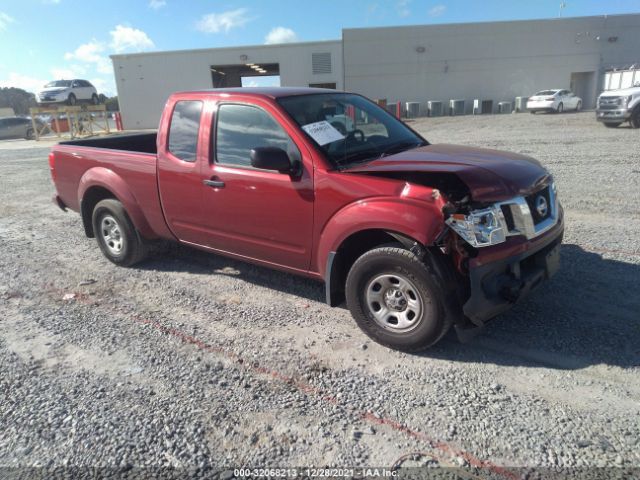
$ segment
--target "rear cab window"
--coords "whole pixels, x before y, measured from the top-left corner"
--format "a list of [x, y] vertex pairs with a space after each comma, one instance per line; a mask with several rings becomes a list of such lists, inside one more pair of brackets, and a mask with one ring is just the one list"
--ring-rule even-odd
[[176, 102], [171, 118], [169, 129], [168, 142], [168, 148], [169, 152], [179, 159], [186, 162], [195, 162], [197, 157], [197, 149], [201, 116], [203, 107], [203, 102], [198, 100], [185, 100]]

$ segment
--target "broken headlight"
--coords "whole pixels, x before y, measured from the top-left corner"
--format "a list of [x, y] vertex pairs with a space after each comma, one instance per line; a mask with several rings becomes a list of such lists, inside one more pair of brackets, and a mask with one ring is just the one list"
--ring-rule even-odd
[[504, 242], [506, 237], [507, 229], [506, 222], [501, 209], [495, 205], [491, 207], [479, 210], [474, 210], [467, 214], [453, 214], [446, 220], [446, 224], [468, 243], [474, 247], [482, 247], [494, 245]]

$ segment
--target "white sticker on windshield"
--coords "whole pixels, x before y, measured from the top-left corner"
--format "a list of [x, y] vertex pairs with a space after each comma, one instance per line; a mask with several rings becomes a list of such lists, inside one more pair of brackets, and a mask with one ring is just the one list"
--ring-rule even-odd
[[301, 126], [306, 133], [308, 133], [320, 146], [333, 142], [344, 139], [345, 137], [327, 121], [324, 120], [317, 122]]

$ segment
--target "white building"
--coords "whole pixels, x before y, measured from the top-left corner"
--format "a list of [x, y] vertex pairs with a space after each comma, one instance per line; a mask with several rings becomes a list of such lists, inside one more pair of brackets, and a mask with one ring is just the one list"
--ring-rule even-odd
[[569, 88], [582, 97], [584, 108], [593, 108], [598, 92], [604, 89], [604, 72], [616, 68], [627, 68], [640, 62], [640, 14], [538, 20], [354, 29], [343, 29], [342, 40], [136, 54], [112, 56], [121, 111], [125, 128], [156, 128], [166, 98], [174, 91], [241, 85], [241, 77], [278, 74], [282, 86], [321, 86], [357, 92], [375, 99], [386, 98], [389, 102], [404, 101], [424, 102], [432, 100], [466, 99], [469, 108], [473, 99], [490, 99], [495, 101], [512, 101], [517, 96], [528, 96], [539, 90], [549, 88]]
[[[241, 85], [241, 78], [280, 75], [280, 85], [286, 86], [299, 85], [344, 89], [341, 40], [334, 41], [295, 43], [239, 47], [144, 53], [112, 56], [119, 102], [125, 129], [157, 128], [162, 110], [169, 95], [174, 92], [195, 89], [208, 89], [217, 86], [236, 87]], [[261, 68], [265, 73], [256, 70], [253, 66]]]

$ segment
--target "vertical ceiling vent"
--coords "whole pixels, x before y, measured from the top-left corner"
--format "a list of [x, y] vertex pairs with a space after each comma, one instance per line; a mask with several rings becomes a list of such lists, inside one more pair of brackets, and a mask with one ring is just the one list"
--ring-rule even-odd
[[312, 74], [328, 74], [332, 73], [331, 60], [331, 55], [330, 51], [325, 53], [312, 53]]

